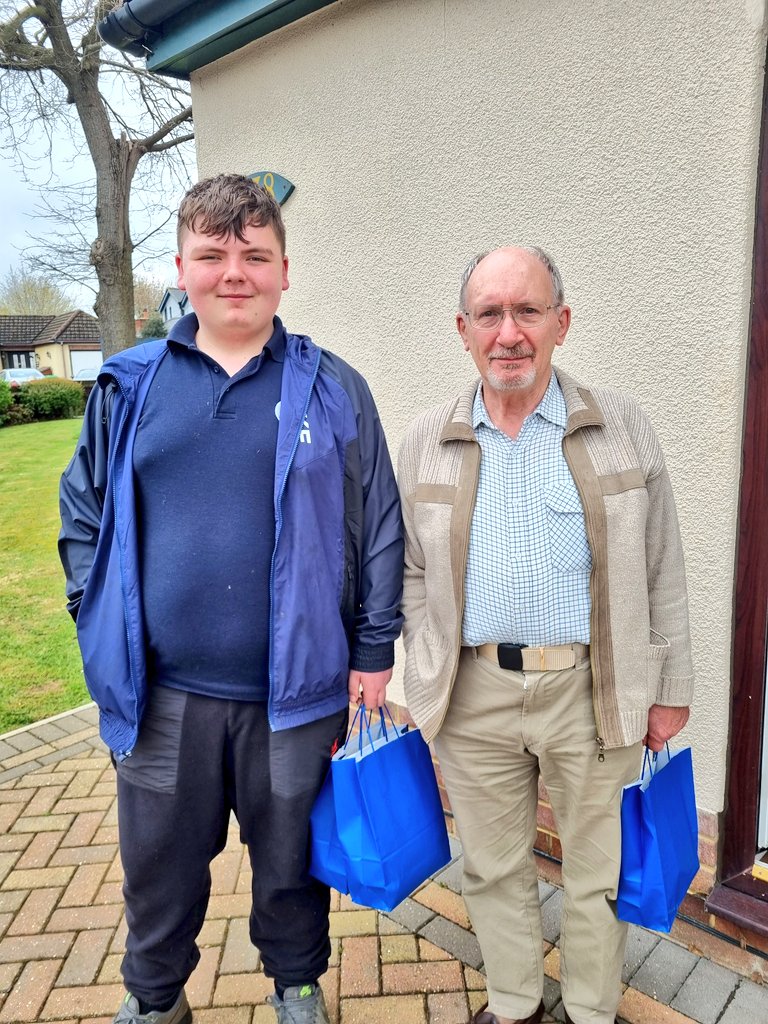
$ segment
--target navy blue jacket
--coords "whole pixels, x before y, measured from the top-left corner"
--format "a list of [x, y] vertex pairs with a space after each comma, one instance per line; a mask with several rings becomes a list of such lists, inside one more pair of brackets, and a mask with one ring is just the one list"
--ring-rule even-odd
[[[270, 578], [271, 598], [269, 719], [273, 731], [297, 726], [337, 712], [348, 703], [348, 670], [377, 671], [391, 667], [402, 619], [399, 609], [402, 588], [403, 544], [399, 499], [386, 443], [373, 399], [363, 378], [344, 361], [315, 345], [307, 336], [287, 335], [275, 469], [274, 505], [276, 537]], [[148, 696], [132, 452], [145, 398], [160, 361], [168, 355], [167, 343], [151, 342], [122, 352], [106, 361], [89, 400], [77, 449], [62, 477], [60, 495], [62, 525], [58, 547], [67, 578], [68, 607], [76, 622], [88, 690], [100, 709], [100, 735], [119, 758], [129, 755], [135, 743]]]

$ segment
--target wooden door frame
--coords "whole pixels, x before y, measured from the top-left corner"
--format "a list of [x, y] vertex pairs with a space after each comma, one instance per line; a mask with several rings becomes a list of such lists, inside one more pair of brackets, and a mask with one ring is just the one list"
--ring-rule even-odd
[[768, 147], [767, 77], [765, 81], [759, 146], [749, 346], [746, 371], [741, 478], [738, 523], [734, 603], [731, 710], [725, 810], [721, 818], [720, 882], [707, 901], [708, 909], [768, 935], [768, 886], [750, 877], [757, 841], [766, 669], [768, 648]]

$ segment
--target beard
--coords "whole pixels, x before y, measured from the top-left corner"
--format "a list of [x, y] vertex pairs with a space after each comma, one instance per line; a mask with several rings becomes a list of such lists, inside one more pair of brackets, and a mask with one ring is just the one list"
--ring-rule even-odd
[[495, 372], [492, 361], [496, 358], [517, 358], [533, 357], [534, 353], [525, 345], [521, 344], [508, 348], [500, 348], [491, 353], [489, 357], [486, 380], [489, 386], [498, 391], [506, 391], [523, 390], [532, 386], [536, 379], [536, 370], [532, 363], [527, 371], [514, 370], [514, 376], [500, 375]]

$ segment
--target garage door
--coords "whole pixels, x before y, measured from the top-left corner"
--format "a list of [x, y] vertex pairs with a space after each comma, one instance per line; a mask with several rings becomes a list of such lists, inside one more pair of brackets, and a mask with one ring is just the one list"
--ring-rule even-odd
[[94, 369], [98, 370], [101, 366], [103, 361], [102, 356], [100, 351], [70, 351], [71, 373], [73, 377], [81, 370], [90, 369]]

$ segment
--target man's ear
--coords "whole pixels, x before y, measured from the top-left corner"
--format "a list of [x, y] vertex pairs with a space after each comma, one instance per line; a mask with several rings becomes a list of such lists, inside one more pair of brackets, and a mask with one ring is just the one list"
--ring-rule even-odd
[[466, 321], [465, 314], [460, 310], [456, 315], [456, 323], [457, 329], [462, 339], [465, 351], [469, 351], [469, 343], [467, 337], [468, 326]]
[[570, 326], [571, 320], [571, 309], [568, 305], [563, 305], [558, 314], [558, 334], [556, 342], [557, 347], [564, 344], [565, 338]]

